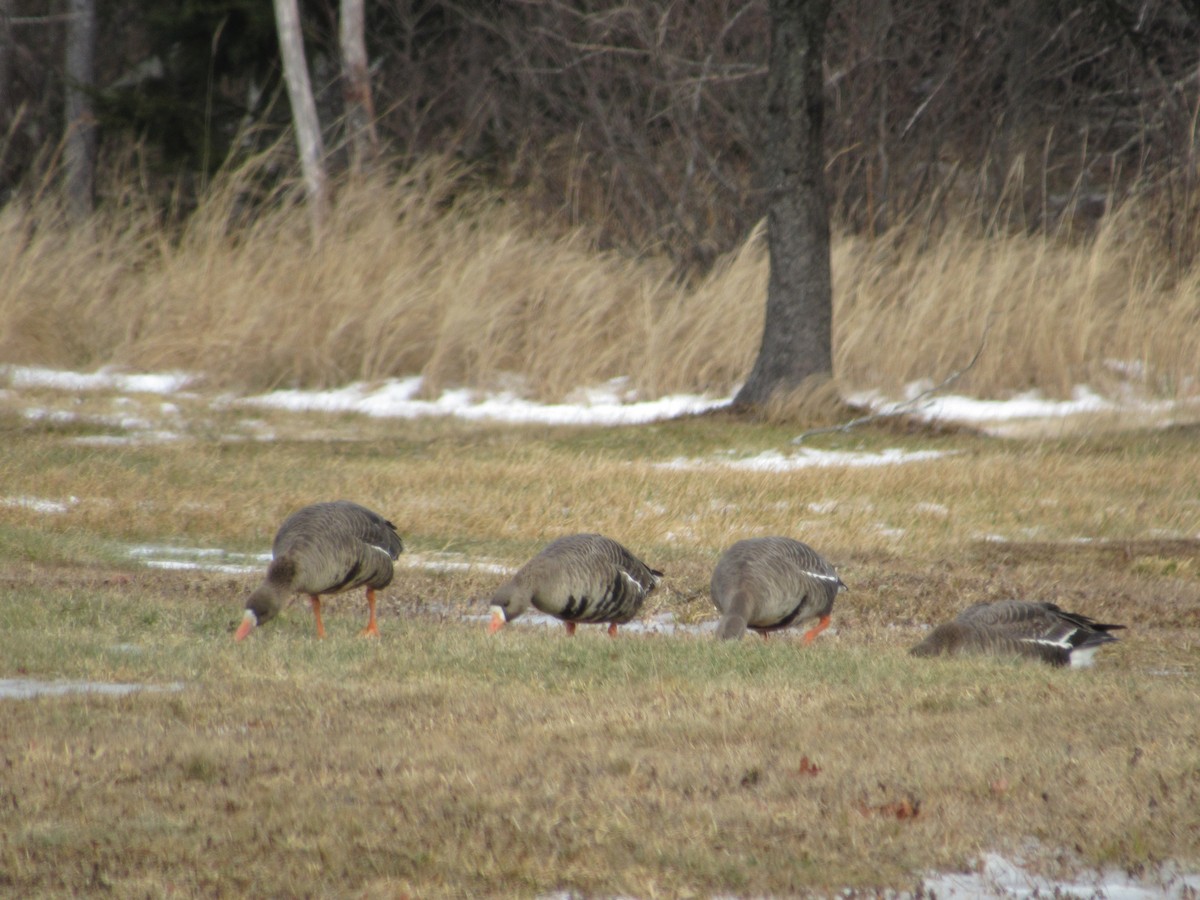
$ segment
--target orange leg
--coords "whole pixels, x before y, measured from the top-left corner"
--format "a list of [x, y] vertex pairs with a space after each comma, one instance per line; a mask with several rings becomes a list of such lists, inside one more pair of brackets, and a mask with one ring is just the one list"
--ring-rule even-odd
[[576, 631], [576, 623], [568, 621], [565, 624], [566, 631], [568, 636], [574, 636]]
[[380, 637], [377, 625], [376, 614], [376, 600], [374, 588], [367, 587], [366, 594], [369, 607], [369, 621], [367, 627], [359, 634], [364, 637]]
[[804, 645], [811, 644], [817, 635], [828, 627], [831, 620], [830, 616], [826, 615], [821, 617], [817, 625], [805, 633], [803, 640]]
[[608, 636], [616, 638], [618, 631], [618, 624], [614, 622], [610, 624], [608, 630]]
[[758, 632], [760, 636], [765, 643], [769, 638], [769, 632], [765, 631]]
[[310, 595], [310, 602], [315, 618], [316, 623], [317, 637], [321, 639], [325, 638], [325, 632], [321, 617], [320, 608], [320, 599], [318, 595]]

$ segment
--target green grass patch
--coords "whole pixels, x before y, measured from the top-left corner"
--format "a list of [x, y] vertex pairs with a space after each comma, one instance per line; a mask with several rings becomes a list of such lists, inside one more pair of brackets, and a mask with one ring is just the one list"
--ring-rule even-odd
[[[329, 420], [300, 415], [272, 422], [290, 436], [269, 443], [198, 440], [133, 448], [79, 446], [53, 429], [24, 428], [9, 438], [3, 465], [7, 495], [76, 501], [53, 513], [20, 504], [0, 505], [0, 677], [143, 684], [178, 690], [0, 699], [0, 884], [16, 895], [213, 893], [395, 896], [534, 895], [567, 889], [586, 895], [785, 895], [911, 887], [922, 872], [968, 866], [984, 851], [1017, 852], [1032, 839], [1095, 863], [1134, 867], [1149, 857], [1200, 866], [1200, 751], [1196, 750], [1200, 573], [1194, 444], [1181, 433], [999, 443], [966, 435], [900, 438], [884, 430], [820, 440], [820, 446], [906, 446], [958, 451], [929, 464], [772, 472], [660, 469], [659, 460], [787, 448], [788, 429], [696, 419], [642, 429], [504, 429], [429, 422], [320, 438]], [[397, 522], [410, 554], [519, 565], [554, 535], [596, 529], [619, 538], [668, 575], [643, 612], [698, 624], [716, 618], [706, 588], [717, 554], [739, 537], [782, 532], [811, 542], [836, 562], [850, 590], [839, 597], [832, 627], [808, 648], [790, 634], [717, 645], [706, 632], [663, 635], [522, 627], [485, 634], [484, 601], [505, 576], [485, 569], [438, 571], [402, 565], [380, 601], [380, 640], [358, 639], [367, 611], [360, 591], [325, 603], [327, 639], [319, 642], [303, 599], [239, 645], [231, 638], [257, 574], [147, 568], [129, 549], [143, 543], [264, 553], [282, 517], [304, 503], [341, 496], [369, 504]], [[906, 652], [928, 626], [981, 599], [1039, 598], [1130, 627], [1089, 672], [1056, 671], [1008, 660], [915, 660]], [[224, 429], [254, 414], [225, 412]]]

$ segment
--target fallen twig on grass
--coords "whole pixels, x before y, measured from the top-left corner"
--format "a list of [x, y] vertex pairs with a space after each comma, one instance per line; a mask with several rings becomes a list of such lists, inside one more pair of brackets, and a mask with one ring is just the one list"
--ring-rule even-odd
[[936, 385], [921, 392], [911, 399], [893, 409], [864, 415], [838, 425], [809, 429], [792, 439], [791, 443], [796, 446], [808, 438], [820, 434], [847, 432], [853, 428], [866, 423], [906, 415], [914, 409], [926, 398], [946, 388], [975, 366], [984, 349], [991, 324], [990, 318], [982, 334], [980, 343], [972, 357], [966, 365], [952, 373]]

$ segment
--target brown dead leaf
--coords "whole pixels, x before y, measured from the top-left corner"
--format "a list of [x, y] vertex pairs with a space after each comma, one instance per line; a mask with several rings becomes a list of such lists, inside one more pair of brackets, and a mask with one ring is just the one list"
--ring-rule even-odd
[[886, 817], [893, 817], [899, 821], [914, 819], [920, 814], [920, 800], [913, 798], [905, 798], [888, 802], [874, 806], [868, 806], [862, 803], [857, 810], [865, 817], [872, 815], [878, 815]]

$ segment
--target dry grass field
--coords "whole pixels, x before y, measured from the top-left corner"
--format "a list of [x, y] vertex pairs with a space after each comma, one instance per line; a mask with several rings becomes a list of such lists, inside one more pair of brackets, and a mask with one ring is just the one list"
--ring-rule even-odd
[[[661, 468], [670, 459], [786, 448], [796, 429], [709, 416], [632, 428], [531, 428], [274, 413], [275, 442], [226, 439], [253, 410], [227, 407], [182, 440], [156, 445], [80, 444], [104, 429], [19, 412], [100, 402], [47, 392], [5, 400], [0, 482], [0, 678], [79, 679], [179, 688], [117, 696], [78, 694], [0, 701], [0, 892], [13, 896], [539, 896], [769, 896], [917, 888], [923, 873], [970, 868], [983, 852], [1021, 853], [1036, 845], [1038, 870], [1060, 874], [1070, 861], [1142, 871], [1165, 859], [1200, 868], [1200, 541], [1200, 470], [1195, 464], [1196, 429], [1183, 427], [1007, 442], [964, 433], [922, 437], [874, 428], [813, 440], [824, 449], [937, 448], [948, 456], [899, 466], [766, 472]], [[706, 583], [719, 550], [746, 535], [784, 532], [811, 541], [836, 563], [849, 587], [835, 606], [834, 627], [806, 648], [792, 635], [719, 646], [706, 631], [618, 636], [518, 625], [486, 635], [484, 599], [503, 577], [483, 565], [455, 572], [404, 564], [384, 595], [377, 643], [356, 637], [366, 615], [361, 593], [326, 603], [328, 638], [319, 642], [302, 601], [240, 645], [231, 636], [256, 574], [146, 568], [130, 549], [149, 544], [263, 553], [282, 516], [307, 501], [345, 496], [385, 511], [400, 527], [410, 556], [518, 565], [553, 535], [594, 528], [619, 538], [668, 574], [642, 618], [672, 614], [679, 624], [714, 620]], [[1089, 671], [1060, 671], [1003, 660], [916, 660], [904, 652], [930, 624], [979, 599], [1042, 598], [1129, 627]], [[13, 497], [62, 502], [57, 513]]]
[[[428, 392], [450, 385], [493, 387], [518, 373], [532, 396], [552, 400], [577, 387], [627, 375], [643, 397], [683, 391], [727, 394], [746, 377], [760, 341], [767, 272], [765, 241], [759, 232], [702, 278], [681, 284], [660, 257], [597, 251], [588, 235], [535, 223], [515, 204], [480, 191], [464, 173], [436, 160], [390, 179], [343, 186], [327, 232], [314, 250], [303, 208], [287, 202], [249, 213], [255, 182], [253, 167], [229, 173], [177, 234], [136, 194], [82, 228], [69, 227], [49, 201], [8, 203], [0, 212], [0, 360], [83, 369], [114, 362], [143, 370], [178, 368], [207, 375], [210, 385], [254, 389], [422, 374]], [[1200, 272], [1182, 268], [1149, 225], [1162, 211], [1130, 205], [1104, 217], [1091, 235], [981, 235], [979, 210], [958, 211], [935, 230], [908, 222], [871, 240], [834, 235], [835, 370], [844, 389], [897, 391], [914, 378], [939, 379], [965, 365], [988, 333], [984, 353], [958, 386], [987, 397], [1036, 388], [1061, 397], [1083, 382], [1099, 389], [1132, 378], [1137, 389], [1169, 399], [1194, 391], [1200, 375]]]
[[[514, 383], [541, 400], [624, 375], [642, 398], [678, 391], [726, 394], [745, 376], [758, 343], [767, 270], [760, 235], [705, 276], [683, 284], [656, 258], [597, 252], [587, 236], [536, 228], [501, 200], [472, 192], [461, 174], [433, 163], [394, 180], [342, 190], [331, 228], [314, 250], [300, 209], [246, 214], [247, 182], [234, 172], [177, 235], [137, 203], [70, 231], [47, 203], [0, 208], [0, 361], [88, 370], [99, 365], [199, 373], [199, 386], [166, 399], [0, 386], [0, 678], [159, 687], [120, 696], [81, 692], [0, 702], [0, 894], [11, 896], [410, 896], [751, 897], [917, 889], [924, 874], [968, 869], [986, 852], [1018, 854], [1052, 875], [1079, 864], [1147, 872], [1163, 860], [1200, 870], [1200, 433], [1195, 425], [1092, 420], [1020, 440], [874, 425], [805, 442], [823, 450], [940, 450], [940, 458], [898, 465], [767, 472], [728, 467], [718, 460], [791, 449], [797, 425], [709, 415], [631, 428], [508, 426], [262, 410], [219, 400], [214, 394], [422, 374], [426, 391]], [[835, 241], [836, 369], [841, 388], [897, 391], [914, 378], [940, 379], [987, 346], [956, 387], [993, 398], [1032, 388], [1060, 397], [1081, 383], [1167, 400], [1195, 394], [1200, 368], [1198, 281], [1144, 234], [1132, 208], [1109, 215], [1090, 238], [983, 237], [965, 224]], [[240, 645], [231, 640], [255, 571], [152, 568], [144, 552], [264, 554], [281, 519], [304, 503], [344, 497], [375, 507], [397, 523], [408, 550], [382, 601], [378, 642], [356, 637], [367, 615], [361, 594], [330, 600], [322, 642], [302, 601]], [[629, 629], [614, 641], [585, 626], [576, 638], [526, 622], [486, 635], [485, 600], [504, 576], [556, 535], [587, 529], [611, 534], [668, 575], [641, 618], [678, 624], [674, 634]], [[806, 648], [792, 634], [717, 646], [707, 580], [722, 548], [756, 534], [788, 534], [815, 545], [845, 579], [831, 629]], [[905, 652], [931, 624], [978, 600], [1040, 598], [1127, 628], [1090, 671], [1057, 671], [1007, 660], [915, 660]], [[121, 417], [164, 423], [175, 439], [129, 443]]]

